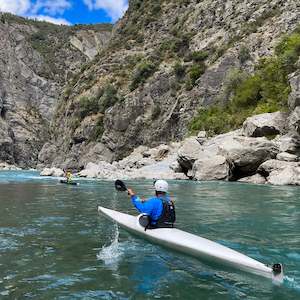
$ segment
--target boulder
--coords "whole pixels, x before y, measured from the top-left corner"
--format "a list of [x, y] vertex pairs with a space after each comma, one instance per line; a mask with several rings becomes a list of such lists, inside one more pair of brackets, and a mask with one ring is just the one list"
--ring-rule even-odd
[[157, 161], [160, 161], [167, 157], [171, 150], [169, 146], [163, 144], [155, 148], [148, 149], [140, 153], [144, 156], [142, 157], [151, 158], [152, 158]]
[[276, 159], [278, 160], [290, 162], [296, 162], [300, 159], [299, 158], [297, 155], [288, 153], [289, 152], [282, 152], [278, 154], [277, 153]]
[[169, 168], [173, 170], [174, 172], [179, 173], [183, 173], [183, 171], [180, 165], [176, 159], [175, 161], [171, 162], [169, 166]]
[[162, 162], [157, 162], [151, 165], [146, 166], [141, 168], [137, 170], [132, 170], [126, 174], [132, 179], [157, 179], [174, 180], [176, 179], [181, 180], [188, 179], [188, 178], [185, 174], [181, 173], [175, 172], [169, 167], [169, 163], [166, 161], [160, 161]]
[[193, 179], [200, 180], [225, 180], [229, 178], [231, 170], [230, 166], [228, 162], [225, 157], [218, 155], [217, 156], [211, 157], [209, 156], [203, 157], [197, 160], [196, 161], [193, 166], [192, 172], [191, 174]]
[[237, 181], [245, 183], [260, 184], [265, 184], [266, 182], [265, 176], [264, 178], [263, 176], [259, 174], [256, 174], [254, 175], [242, 178]]
[[281, 171], [288, 167], [293, 168], [297, 168], [300, 166], [300, 162], [289, 162], [272, 159], [267, 161], [266, 161], [259, 166], [258, 171], [261, 174], [266, 177], [272, 172], [275, 171]]
[[206, 131], [200, 131], [197, 136], [197, 138], [196, 138], [200, 145], [204, 144], [207, 140], [208, 138], [207, 139], [207, 135]]
[[178, 159], [177, 157], [178, 162], [182, 168], [185, 172], [192, 169], [195, 161], [200, 158], [200, 153], [203, 149], [202, 147], [196, 139], [196, 137], [191, 137], [184, 140], [182, 146], [178, 151]]
[[267, 179], [269, 184], [276, 185], [300, 185], [300, 167], [296, 167], [296, 168], [289, 166], [281, 170], [271, 172], [268, 178]]
[[234, 167], [233, 173], [237, 176], [246, 175], [255, 173], [257, 169], [263, 162], [276, 157], [278, 149], [274, 143], [263, 137], [258, 138], [244, 137], [234, 137], [230, 140], [228, 140], [224, 143], [219, 145], [219, 155], [223, 156], [229, 161], [233, 163]]
[[293, 134], [295, 135], [288, 134], [290, 135], [285, 135], [278, 137], [272, 141], [277, 145], [278, 149], [279, 147], [279, 152], [287, 152], [292, 154], [296, 154], [296, 155], [300, 153], [300, 136], [297, 134]]
[[81, 177], [94, 178], [103, 179], [114, 180], [118, 178], [121, 179], [128, 179], [128, 177], [124, 171], [120, 170], [116, 167], [111, 164], [104, 161], [102, 161], [97, 164], [93, 163], [88, 163], [85, 169], [78, 173], [78, 176]]
[[258, 172], [264, 176], [267, 177], [267, 181], [269, 184], [276, 185], [299, 185], [300, 183], [300, 163], [298, 162], [290, 162], [275, 160], [270, 160], [265, 162], [258, 168]]
[[64, 171], [58, 168], [52, 167], [54, 168], [46, 168], [41, 171], [40, 176], [49, 176], [60, 177], [64, 176]]
[[247, 118], [245, 122], [243, 123], [243, 127], [242, 132], [244, 136], [251, 137], [255, 137], [270, 136], [280, 134], [284, 132], [287, 116], [287, 113], [279, 112], [273, 113], [266, 113], [254, 116]]
[[8, 164], [5, 162], [0, 162], [0, 170], [7, 171], [13, 171], [22, 170], [22, 169], [16, 166]]

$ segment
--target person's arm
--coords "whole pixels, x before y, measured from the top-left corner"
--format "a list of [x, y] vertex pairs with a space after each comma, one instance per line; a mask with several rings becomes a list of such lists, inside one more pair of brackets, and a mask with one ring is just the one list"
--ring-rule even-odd
[[136, 196], [132, 189], [128, 189], [128, 195], [130, 195], [131, 199], [131, 200], [133, 204], [139, 212], [148, 214], [152, 214], [151, 213], [153, 209], [152, 205], [150, 201], [145, 201], [141, 200], [138, 196]]

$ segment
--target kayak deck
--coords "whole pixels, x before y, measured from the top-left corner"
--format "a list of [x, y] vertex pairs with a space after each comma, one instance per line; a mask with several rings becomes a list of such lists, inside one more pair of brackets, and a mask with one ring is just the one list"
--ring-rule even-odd
[[236, 251], [205, 238], [174, 228], [160, 228], [146, 231], [139, 223], [137, 217], [112, 210], [98, 206], [98, 211], [103, 213], [106, 216], [115, 221], [122, 227], [149, 240], [164, 246], [168, 247], [204, 260], [222, 264], [255, 274], [270, 278], [280, 283], [283, 279], [283, 274], [282, 269], [279, 274], [275, 274], [272, 268], [258, 261]]
[[60, 180], [60, 183], [69, 185], [73, 185], [76, 186], [80, 184], [76, 182], [69, 182], [66, 180]]

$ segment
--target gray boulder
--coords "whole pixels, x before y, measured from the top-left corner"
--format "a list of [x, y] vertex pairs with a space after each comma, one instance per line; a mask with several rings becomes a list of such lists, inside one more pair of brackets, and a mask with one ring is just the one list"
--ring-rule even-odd
[[56, 167], [52, 168], [46, 168], [41, 171], [40, 176], [47, 176], [62, 177], [64, 175], [64, 171], [58, 168], [54, 168]]
[[296, 167], [296, 168], [289, 166], [281, 170], [271, 172], [268, 178], [267, 177], [268, 183], [269, 183], [273, 185], [300, 185], [300, 167]]
[[234, 164], [234, 172], [238, 175], [255, 173], [258, 167], [265, 161], [277, 157], [278, 149], [273, 142], [268, 140], [265, 138], [238, 137], [233, 137], [231, 141], [230, 140], [223, 144], [219, 145], [219, 154], [227, 158], [226, 159]]
[[255, 175], [250, 176], [239, 179], [238, 181], [244, 183], [261, 184], [265, 184], [266, 182], [265, 176], [264, 178], [263, 176], [259, 174], [255, 174]]
[[275, 171], [280, 171], [288, 167], [294, 168], [298, 168], [300, 166], [300, 162], [289, 162], [272, 159], [270, 160], [268, 160], [261, 164], [258, 169], [258, 172], [266, 177], [272, 172]]
[[253, 116], [246, 119], [246, 120], [243, 124], [243, 132], [242, 130], [243, 135], [250, 137], [256, 137], [269, 136], [273, 135], [282, 134], [284, 131], [285, 126], [287, 117], [287, 113], [276, 112], [274, 113], [266, 113], [258, 115]]
[[201, 157], [201, 152], [203, 149], [202, 147], [196, 139], [195, 137], [191, 137], [184, 140], [184, 141], [181, 148], [178, 151], [178, 161], [183, 170], [187, 171], [192, 169], [193, 167], [194, 162]]
[[298, 162], [290, 162], [275, 160], [270, 160], [265, 162], [258, 168], [258, 172], [264, 176], [267, 177], [267, 181], [269, 184], [276, 185], [299, 185], [300, 183], [300, 163]]
[[225, 157], [218, 155], [217, 156], [209, 157], [210, 156], [203, 157], [199, 159], [194, 163], [192, 171], [192, 175], [193, 179], [200, 180], [225, 180], [229, 178], [230, 174], [230, 166], [228, 162]]
[[288, 153], [289, 152], [282, 152], [278, 154], [277, 153], [276, 159], [278, 160], [290, 162], [296, 162], [300, 159], [299, 158], [297, 155]]
[[289, 133], [289, 135], [285, 135], [278, 137], [272, 141], [277, 145], [278, 149], [279, 147], [279, 152], [287, 152], [292, 154], [296, 154], [296, 155], [300, 153], [300, 136], [297, 134], [290, 135]]

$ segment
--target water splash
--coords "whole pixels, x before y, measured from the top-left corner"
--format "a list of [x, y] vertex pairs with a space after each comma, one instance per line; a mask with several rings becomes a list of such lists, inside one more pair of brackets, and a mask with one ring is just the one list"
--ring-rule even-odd
[[113, 266], [117, 266], [120, 259], [122, 255], [122, 249], [120, 248], [118, 238], [119, 240], [119, 230], [117, 225], [115, 223], [114, 228], [114, 234], [111, 240], [109, 245], [107, 245], [103, 246], [99, 253], [97, 255], [97, 259], [103, 261], [105, 265]]

